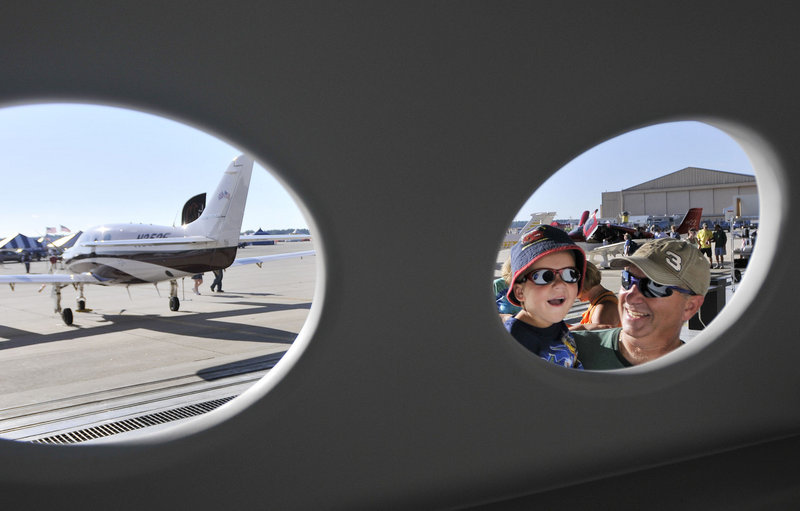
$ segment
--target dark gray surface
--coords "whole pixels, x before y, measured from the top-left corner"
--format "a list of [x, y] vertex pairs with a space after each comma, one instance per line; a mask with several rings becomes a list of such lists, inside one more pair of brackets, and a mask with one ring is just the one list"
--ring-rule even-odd
[[[647, 508], [663, 494], [684, 495], [687, 508], [709, 491], [721, 498], [709, 504], [722, 508], [794, 501], [781, 485], [747, 486], [725, 472], [753, 470], [779, 480], [798, 455], [797, 442], [768, 445], [714, 460], [702, 474], [711, 485], [684, 485], [680, 470], [650, 472], [645, 469], [796, 433], [800, 425], [797, 397], [799, 347], [790, 324], [798, 282], [793, 259], [800, 241], [789, 229], [800, 187], [795, 168], [800, 157], [797, 92], [800, 88], [795, 7], [745, 2], [599, 3], [405, 2], [138, 3], [59, 7], [31, 2], [4, 5], [0, 19], [0, 103], [56, 99], [94, 100], [152, 110], [218, 133], [276, 169], [305, 203], [322, 261], [310, 324], [281, 363], [247, 395], [181, 428], [135, 444], [58, 447], [0, 443], [0, 484], [4, 498], [34, 507], [56, 503], [134, 509], [152, 507], [318, 509], [456, 508], [559, 488], [563, 507], [596, 506]], [[759, 246], [736, 298], [713, 325], [670, 360], [624, 374], [588, 374], [543, 365], [505, 337], [486, 294], [502, 235], [519, 207], [549, 174], [599, 142], [643, 125], [686, 118], [713, 119], [742, 142], [757, 169], [762, 209]], [[598, 503], [591, 487], [570, 484], [633, 471], [636, 490], [628, 494], [619, 479]]]

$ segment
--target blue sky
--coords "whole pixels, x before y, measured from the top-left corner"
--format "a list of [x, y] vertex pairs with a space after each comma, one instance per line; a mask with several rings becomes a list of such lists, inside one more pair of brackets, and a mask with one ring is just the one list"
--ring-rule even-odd
[[[30, 236], [42, 235], [46, 227], [65, 226], [74, 231], [105, 223], [139, 223], [169, 225], [179, 222], [180, 210], [187, 199], [199, 193], [213, 191], [230, 161], [242, 151], [210, 135], [186, 125], [157, 116], [120, 108], [73, 104], [42, 104], [0, 108], [0, 174], [4, 191], [0, 219], [0, 237], [21, 232]], [[242, 229], [305, 228], [308, 224], [293, 199], [263, 166], [257, 164], [253, 173]]]
[[[198, 129], [157, 116], [120, 108], [80, 104], [39, 104], [0, 108], [0, 174], [4, 191], [0, 219], [0, 237], [20, 232], [30, 236], [42, 235], [47, 227], [65, 226], [74, 231], [103, 223], [140, 223], [170, 225], [179, 221], [180, 210], [187, 199], [197, 193], [212, 192], [227, 164], [242, 151]], [[541, 186], [522, 207], [514, 219], [529, 220], [531, 212], [556, 211], [556, 218], [578, 218], [583, 210], [599, 208], [603, 191], [619, 190], [690, 166], [752, 174], [753, 168], [741, 148], [722, 131], [700, 122], [673, 122], [640, 129], [602, 143], [573, 160]], [[293, 199], [265, 168], [256, 164], [243, 223], [245, 229], [305, 228], [308, 224]]]
[[514, 218], [527, 221], [533, 212], [555, 211], [558, 219], [579, 218], [584, 209], [592, 211], [601, 206], [601, 193], [607, 191], [618, 191], [688, 167], [695, 167], [754, 175], [751, 163], [739, 145], [724, 132], [704, 123], [687, 121], [665, 123], [629, 132], [600, 144], [582, 154], [570, 162], [535, 191], [531, 190], [532, 195]]

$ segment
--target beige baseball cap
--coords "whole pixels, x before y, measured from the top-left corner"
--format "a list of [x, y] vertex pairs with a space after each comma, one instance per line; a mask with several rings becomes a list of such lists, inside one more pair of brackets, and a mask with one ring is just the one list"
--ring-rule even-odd
[[637, 267], [649, 278], [659, 284], [675, 286], [690, 290], [697, 295], [705, 296], [710, 284], [710, 267], [708, 261], [694, 245], [681, 240], [669, 238], [662, 238], [644, 244], [633, 255], [616, 258], [611, 261], [611, 267], [618, 268], [633, 265]]

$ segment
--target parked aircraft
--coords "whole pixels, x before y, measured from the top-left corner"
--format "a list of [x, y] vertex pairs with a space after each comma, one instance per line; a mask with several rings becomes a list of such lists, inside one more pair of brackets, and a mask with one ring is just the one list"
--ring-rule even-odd
[[571, 221], [575, 219], [558, 221], [557, 219], [552, 221], [550, 225], [560, 228], [563, 230], [572, 230], [574, 225], [583, 225], [586, 221], [589, 215], [589, 211], [584, 211], [580, 219], [577, 224]]
[[[611, 243], [623, 242], [624, 234], [628, 233], [635, 239], [645, 239], [654, 237], [653, 233], [627, 225], [613, 224], [609, 222], [603, 222], [596, 217], [598, 209], [588, 219], [569, 233], [570, 238], [577, 242], [600, 243], [604, 242]], [[687, 234], [690, 228], [698, 228], [699, 222], [702, 215], [702, 208], [690, 208], [687, 212], [677, 230], [678, 234]], [[589, 211], [585, 211], [583, 216], [587, 216]]]
[[17, 284], [51, 284], [53, 288], [54, 309], [68, 326], [74, 321], [71, 308], [61, 308], [61, 289], [74, 284], [79, 291], [77, 310], [85, 310], [84, 284], [129, 285], [170, 281], [169, 309], [176, 312], [180, 307], [177, 280], [190, 275], [226, 268], [232, 265], [261, 263], [270, 260], [314, 255], [314, 250], [245, 258], [237, 261], [235, 257], [241, 238], [252, 240], [287, 240], [308, 239], [308, 235], [281, 235], [239, 236], [254, 162], [249, 156], [241, 155], [231, 162], [206, 206], [204, 194], [191, 198], [184, 208], [184, 220], [188, 208], [198, 213], [189, 216], [194, 220], [179, 226], [167, 226], [136, 224], [104, 224], [85, 230], [70, 248], [65, 250], [62, 257], [66, 273], [7, 275], [0, 276], [0, 283]]

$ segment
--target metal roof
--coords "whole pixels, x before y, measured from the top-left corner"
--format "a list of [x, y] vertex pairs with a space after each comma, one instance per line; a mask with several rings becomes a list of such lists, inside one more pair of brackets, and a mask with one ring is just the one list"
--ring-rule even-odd
[[625, 191], [640, 191], [660, 189], [694, 187], [699, 187], [749, 183], [755, 184], [755, 177], [751, 175], [692, 167], [688, 167], [683, 169], [649, 181], [622, 190]]

